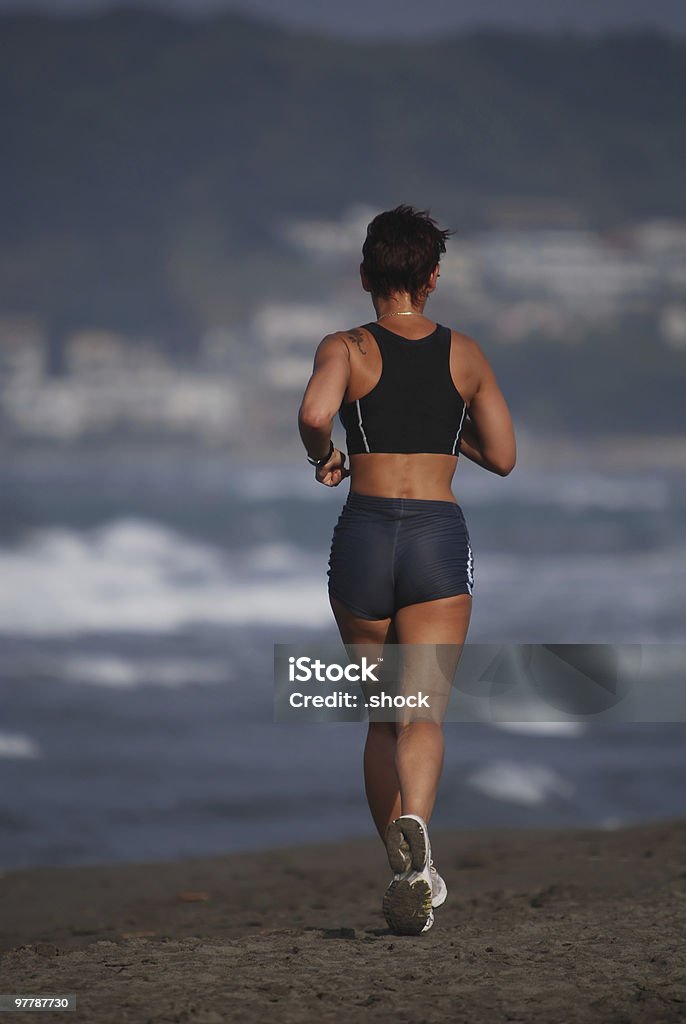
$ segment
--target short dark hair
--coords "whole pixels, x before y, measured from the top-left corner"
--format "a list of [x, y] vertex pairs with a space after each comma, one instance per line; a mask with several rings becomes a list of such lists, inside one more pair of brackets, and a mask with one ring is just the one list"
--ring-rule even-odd
[[372, 293], [386, 298], [394, 291], [407, 291], [415, 304], [421, 301], [432, 271], [445, 251], [447, 238], [455, 232], [449, 229], [440, 229], [427, 210], [418, 210], [408, 205], [400, 205], [393, 209], [380, 213], [369, 223], [363, 249], [363, 268]]

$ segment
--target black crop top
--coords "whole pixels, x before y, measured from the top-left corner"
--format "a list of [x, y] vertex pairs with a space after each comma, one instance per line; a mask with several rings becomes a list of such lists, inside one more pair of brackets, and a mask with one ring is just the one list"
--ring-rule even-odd
[[400, 453], [435, 453], [459, 455], [459, 440], [467, 406], [452, 380], [450, 369], [451, 330], [438, 324], [432, 334], [422, 339], [406, 339], [388, 330], [380, 324], [374, 322], [363, 325], [374, 337], [378, 344], [382, 360], [381, 376], [371, 391], [357, 400], [341, 403], [339, 417], [345, 429], [348, 454], [369, 452]]

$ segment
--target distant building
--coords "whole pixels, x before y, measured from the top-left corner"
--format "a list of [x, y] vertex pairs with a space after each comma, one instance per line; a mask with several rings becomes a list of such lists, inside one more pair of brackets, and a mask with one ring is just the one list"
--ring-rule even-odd
[[179, 369], [169, 362], [162, 351], [148, 344], [107, 331], [83, 330], [71, 336], [66, 345], [68, 375], [56, 377], [41, 377], [40, 371], [41, 350], [17, 355], [16, 344], [0, 346], [0, 365], [3, 351], [13, 356], [5, 360], [7, 373], [1, 397], [3, 418], [11, 433], [19, 438], [55, 440], [69, 442], [91, 438], [119, 437], [126, 440], [135, 437], [196, 436], [209, 443], [227, 443], [241, 418], [241, 395], [238, 383], [229, 376], [203, 371], [191, 372]]

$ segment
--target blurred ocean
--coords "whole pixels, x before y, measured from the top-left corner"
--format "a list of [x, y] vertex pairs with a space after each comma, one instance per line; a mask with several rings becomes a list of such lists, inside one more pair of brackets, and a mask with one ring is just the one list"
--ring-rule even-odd
[[[32, 455], [0, 468], [0, 870], [38, 865], [160, 859], [373, 833], [362, 786], [361, 760], [365, 729], [361, 724], [285, 726], [272, 723], [272, 644], [338, 638], [325, 591], [330, 534], [349, 487], [321, 488], [304, 464], [244, 466], [210, 454], [141, 453]], [[468, 640], [477, 643], [686, 644], [686, 478], [668, 468], [637, 472], [519, 467], [503, 480], [466, 463], [458, 468], [453, 488], [470, 528], [475, 570], [474, 607]], [[433, 827], [595, 825], [605, 828], [686, 814], [686, 723], [487, 725], [446, 724], [446, 765]]]

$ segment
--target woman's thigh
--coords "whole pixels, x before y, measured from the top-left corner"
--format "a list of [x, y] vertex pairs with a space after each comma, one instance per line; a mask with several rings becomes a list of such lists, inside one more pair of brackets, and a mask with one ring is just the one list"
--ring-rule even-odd
[[369, 619], [358, 615], [342, 601], [330, 593], [329, 600], [339, 631], [343, 644], [376, 644], [382, 646], [386, 643], [397, 643], [394, 624], [392, 617], [379, 619]]
[[473, 597], [468, 594], [458, 594], [452, 596], [405, 605], [396, 611], [394, 621], [399, 644], [430, 644], [461, 645], [465, 642], [471, 617]]
[[[453, 596], [404, 606], [396, 612], [394, 623], [399, 649], [397, 689], [406, 698], [412, 698], [398, 716], [399, 723], [408, 723], [420, 719], [437, 722], [444, 720], [470, 621], [473, 600], [470, 594], [459, 594]], [[423, 711], [420, 696], [424, 697]], [[419, 711], [411, 710], [415, 705]]]

